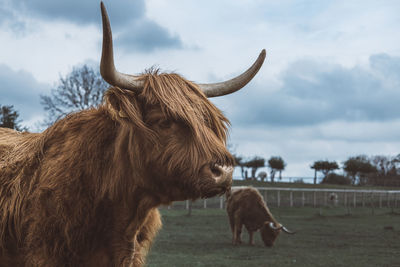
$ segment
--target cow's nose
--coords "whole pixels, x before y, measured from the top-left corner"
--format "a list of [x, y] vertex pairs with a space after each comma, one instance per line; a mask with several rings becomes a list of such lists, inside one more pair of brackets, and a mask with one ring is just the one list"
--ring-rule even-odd
[[211, 170], [213, 177], [215, 180], [217, 184], [224, 185], [228, 185], [232, 183], [232, 178], [233, 170], [234, 170], [233, 166], [223, 166], [216, 164], [212, 166], [211, 165]]

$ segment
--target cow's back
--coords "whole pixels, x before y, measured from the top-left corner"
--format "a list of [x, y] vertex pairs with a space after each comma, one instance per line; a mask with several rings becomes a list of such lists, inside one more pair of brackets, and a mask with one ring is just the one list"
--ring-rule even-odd
[[22, 142], [38, 134], [25, 132], [20, 132], [12, 129], [0, 127], [0, 160], [4, 159], [8, 153], [10, 151], [16, 146]]
[[250, 187], [244, 188], [233, 190], [227, 201], [227, 212], [230, 217], [240, 217], [242, 222], [246, 227], [250, 228], [259, 229], [268, 216], [268, 210], [264, 202], [262, 197], [259, 193], [257, 189]]
[[8, 151], [10, 151], [13, 146], [17, 143], [18, 143], [21, 137], [21, 133], [12, 129], [6, 128], [0, 128], [0, 158], [3, 158], [5, 153]]
[[229, 210], [246, 209], [248, 210], [254, 208], [261, 208], [265, 206], [261, 195], [259, 194], [257, 189], [250, 187], [246, 187], [248, 188], [243, 188], [235, 190], [233, 190], [230, 196], [229, 195], [227, 206]]

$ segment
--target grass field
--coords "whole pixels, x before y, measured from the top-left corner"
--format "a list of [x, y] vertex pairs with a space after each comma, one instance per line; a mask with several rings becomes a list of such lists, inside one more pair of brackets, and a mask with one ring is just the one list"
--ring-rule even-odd
[[[188, 211], [160, 209], [163, 216], [163, 228], [156, 239], [147, 261], [147, 266], [237, 266], [249, 267], [254, 266], [356, 266], [364, 267], [375, 266], [400, 267], [400, 213], [393, 213], [388, 209], [378, 209], [373, 216], [370, 209], [357, 208], [352, 210], [352, 215], [345, 215], [347, 211], [343, 208], [329, 208], [317, 209], [305, 207], [306, 208], [271, 208], [272, 212], [278, 220], [292, 230], [298, 232], [294, 235], [281, 234], [273, 248], [265, 248], [257, 232], [256, 245], [252, 247], [245, 243], [240, 246], [231, 246], [231, 234], [225, 210], [213, 209], [194, 209], [191, 217], [186, 216]], [[244, 230], [243, 241], [248, 242], [248, 237]]]

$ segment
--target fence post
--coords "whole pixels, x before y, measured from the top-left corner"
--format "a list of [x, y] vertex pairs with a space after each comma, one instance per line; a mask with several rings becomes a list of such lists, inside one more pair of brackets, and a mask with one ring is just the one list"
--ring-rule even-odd
[[374, 195], [371, 191], [371, 196], [370, 197], [371, 201], [372, 215], [374, 215], [375, 207], [374, 198], [373, 200]]
[[379, 193], [379, 208], [382, 208], [382, 193]]
[[327, 204], [327, 192], [324, 192], [324, 205], [326, 208]]
[[305, 194], [303, 190], [302, 192], [302, 207], [306, 206], [305, 205]]
[[318, 192], [314, 191], [313, 194], [314, 192], [313, 197], [313, 203], [314, 201], [313, 205], [315, 209], [316, 206], [316, 193]]
[[187, 206], [188, 210], [187, 216], [191, 216], [192, 212], [192, 207], [193, 201], [192, 200], [188, 200], [187, 202]]
[[362, 207], [365, 207], [365, 201], [364, 196], [364, 192], [362, 192]]
[[187, 211], [189, 208], [189, 200], [184, 201], [186, 202], [186, 205], [185, 206]]
[[387, 196], [387, 207], [390, 208], [390, 194], [388, 191]]
[[280, 192], [278, 189], [277, 194], [277, 206], [280, 207]]
[[290, 207], [293, 207], [293, 191], [290, 191]]
[[344, 192], [344, 206], [347, 207], [347, 192]]
[[356, 208], [356, 196], [357, 192], [354, 192], [353, 199], [354, 208]]
[[203, 206], [204, 209], [208, 208], [207, 207], [207, 199], [204, 199]]
[[221, 209], [225, 208], [223, 207], [224, 205], [223, 196], [220, 196], [220, 209]]

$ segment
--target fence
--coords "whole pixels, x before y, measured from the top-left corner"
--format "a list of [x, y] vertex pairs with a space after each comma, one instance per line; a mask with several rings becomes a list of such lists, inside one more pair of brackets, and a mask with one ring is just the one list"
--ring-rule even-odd
[[[369, 176], [367, 185], [382, 186], [400, 187], [400, 176], [387, 177], [377, 176]], [[280, 178], [275, 177], [275, 182], [279, 181], [279, 182], [294, 183], [300, 183], [313, 184], [315, 179], [314, 177], [310, 177], [298, 176], [297, 177], [291, 176], [285, 176], [280, 180], [278, 179]], [[324, 177], [319, 175], [316, 179], [316, 183], [319, 184], [321, 183]], [[234, 177], [235, 180], [243, 180], [243, 178], [238, 176]], [[270, 181], [270, 177], [269, 176], [266, 180], [266, 181]], [[366, 182], [364, 179], [362, 181]]]
[[[400, 208], [400, 190], [362, 190], [340, 189], [321, 189], [299, 188], [278, 188], [256, 187], [257, 188], [269, 207], [313, 207], [317, 208], [322, 207], [337, 207], [339, 206], [351, 208], [363, 207], [378, 208]], [[167, 208], [181, 208], [185, 209], [196, 208], [214, 208], [225, 209], [225, 197], [221, 196], [193, 202], [189, 201], [179, 202], [175, 202]], [[246, 187], [232, 187], [232, 190]]]

